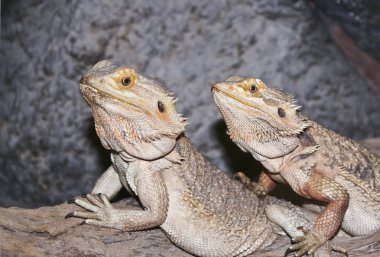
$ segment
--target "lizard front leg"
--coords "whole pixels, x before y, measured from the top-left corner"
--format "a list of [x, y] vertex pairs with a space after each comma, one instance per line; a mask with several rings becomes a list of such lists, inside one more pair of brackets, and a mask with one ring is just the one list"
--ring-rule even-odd
[[106, 195], [109, 199], [111, 199], [121, 190], [122, 186], [119, 176], [119, 175], [115, 170], [113, 166], [110, 166], [102, 175], [96, 182], [91, 194], [102, 194]]
[[[269, 205], [265, 207], [266, 214], [269, 219], [274, 223], [281, 227], [291, 238], [298, 238], [304, 236], [306, 231], [311, 229], [316, 218], [317, 214], [304, 208], [298, 206], [292, 205], [286, 202], [279, 201]], [[331, 243], [332, 242], [328, 240], [317, 249], [312, 255], [314, 257], [328, 257], [332, 256], [332, 251], [340, 252], [345, 253], [344, 249]]]
[[254, 182], [249, 179], [243, 172], [238, 172], [234, 174], [234, 178], [238, 179], [243, 183], [246, 188], [254, 192], [256, 195], [261, 196], [265, 196], [272, 190], [273, 190], [276, 185], [276, 184], [266, 172], [262, 171], [260, 174], [258, 182]]
[[344, 215], [348, 207], [349, 199], [349, 194], [345, 188], [331, 179], [318, 173], [312, 173], [302, 186], [297, 190], [302, 196], [327, 203], [326, 207], [316, 219], [311, 231], [305, 231], [305, 236], [299, 237], [293, 239], [293, 245], [288, 249], [291, 251], [296, 251], [295, 256], [301, 256], [305, 254], [312, 254], [322, 245], [336, 234], [343, 220]]
[[132, 231], [145, 229], [155, 227], [160, 225], [165, 221], [168, 207], [168, 198], [165, 185], [161, 176], [160, 172], [145, 172], [145, 175], [137, 178], [136, 191], [145, 210], [121, 209], [117, 209], [112, 206], [105, 195], [100, 195], [101, 201], [92, 195], [87, 195], [88, 202], [81, 199], [75, 199], [74, 202], [78, 205], [89, 211], [90, 212], [80, 211], [74, 211], [70, 216], [85, 218], [85, 223], [109, 227], [128, 231]]
[[[94, 187], [91, 192], [92, 195], [101, 194], [107, 195], [108, 199], [111, 199], [121, 190], [122, 186], [119, 175], [115, 170], [113, 166], [110, 166], [101, 176], [96, 182]], [[84, 195], [83, 195], [67, 201], [69, 203], [74, 203], [75, 199], [79, 199], [85, 197]]]

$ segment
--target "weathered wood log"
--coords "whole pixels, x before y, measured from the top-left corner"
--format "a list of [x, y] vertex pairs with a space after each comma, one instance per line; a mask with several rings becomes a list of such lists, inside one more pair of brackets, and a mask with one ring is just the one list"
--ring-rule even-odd
[[[159, 228], [145, 231], [127, 232], [109, 228], [105, 228], [91, 225], [83, 224], [83, 220], [76, 218], [64, 218], [66, 214], [79, 209], [75, 204], [70, 204], [64, 203], [59, 205], [34, 209], [8, 208], [0, 208], [0, 236], [1, 252], [0, 256], [180, 256], [187, 257], [191, 255], [181, 250], [172, 244]], [[115, 203], [116, 206], [137, 206], [137, 201], [132, 198], [128, 198]]]
[[[113, 229], [83, 224], [81, 219], [75, 218], [64, 219], [65, 215], [79, 208], [73, 204], [64, 204], [36, 209], [0, 208], [0, 232], [1, 256], [174, 256], [185, 257], [192, 256], [173, 245], [159, 228], [145, 231], [126, 232]], [[353, 238], [339, 237], [334, 240], [336, 244], [347, 249], [351, 256], [367, 256], [372, 257], [379, 256], [380, 250], [380, 232], [370, 236]], [[280, 236], [277, 241], [263, 252], [256, 253], [250, 256], [255, 257], [283, 256], [290, 242], [289, 238], [285, 236]], [[137, 205], [137, 202], [132, 197], [115, 203], [116, 206]]]
[[[7, 208], [0, 208], [0, 256], [108, 256], [174, 256], [185, 257], [192, 256], [172, 244], [162, 231], [158, 228], [144, 231], [126, 232], [113, 229], [83, 224], [83, 220], [76, 218], [64, 218], [66, 214], [80, 208], [74, 204], [64, 204], [48, 207], [42, 207], [37, 209]], [[380, 232], [371, 235], [362, 237], [337, 237], [333, 240], [335, 244], [348, 250], [350, 257], [376, 257], [380, 256]], [[280, 236], [276, 242], [262, 252], [256, 253], [250, 256], [255, 257], [283, 256], [291, 241], [287, 236]], [[367, 146], [376, 152], [380, 150], [380, 138], [363, 141]], [[130, 206], [139, 207], [138, 202], [132, 198], [128, 198], [115, 203], [115, 206]]]

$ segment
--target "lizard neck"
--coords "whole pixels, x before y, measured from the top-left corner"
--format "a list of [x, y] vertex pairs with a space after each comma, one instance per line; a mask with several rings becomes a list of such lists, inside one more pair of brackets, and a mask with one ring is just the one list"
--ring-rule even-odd
[[245, 129], [229, 126], [229, 134], [231, 138], [243, 151], [247, 151], [251, 153], [256, 160], [262, 161], [268, 159], [273, 159], [282, 157], [294, 151], [299, 145], [299, 140], [297, 136], [289, 135], [286, 136], [282, 135], [269, 125], [270, 124], [254, 122], [255, 118], [251, 118], [251, 120], [246, 123]]
[[[122, 160], [129, 163], [132, 162], [148, 162], [151, 167], [152, 171], [156, 171], [164, 169], [171, 168], [173, 164], [178, 164], [182, 163], [183, 159], [184, 159], [182, 155], [179, 151], [178, 143], [178, 139], [175, 145], [170, 152], [169, 152], [158, 157], [159, 158], [151, 159], [147, 160], [146, 158], [139, 158], [131, 155], [127, 152], [123, 151], [116, 153]], [[184, 135], [180, 135], [179, 138], [185, 137], [184, 136]], [[148, 148], [143, 148], [146, 149]]]
[[295, 134], [289, 133], [273, 126], [272, 124], [247, 112], [242, 110], [232, 111], [230, 107], [222, 105], [220, 105], [220, 110], [226, 122], [230, 138], [244, 151], [250, 152], [257, 160], [278, 158], [288, 154], [294, 150], [298, 145], [299, 140]]
[[139, 160], [153, 161], [169, 155], [174, 150], [177, 140], [175, 135], [162, 135], [158, 134], [151, 138], [143, 137], [142, 135], [144, 131], [136, 125], [134, 121], [129, 119], [124, 115], [120, 115], [116, 113], [109, 114], [107, 111], [100, 107], [93, 107], [93, 113], [95, 124], [95, 128], [103, 146], [107, 149], [117, 153], [126, 161]]

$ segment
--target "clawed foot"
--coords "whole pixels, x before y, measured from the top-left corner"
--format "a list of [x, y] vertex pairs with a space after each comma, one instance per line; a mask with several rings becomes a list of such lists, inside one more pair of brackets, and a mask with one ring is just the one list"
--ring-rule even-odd
[[292, 239], [293, 246], [292, 244], [288, 249], [285, 254], [286, 255], [291, 252], [295, 252], [294, 256], [298, 257], [306, 254], [310, 255], [314, 253], [321, 245], [327, 241], [327, 239], [320, 235], [312, 231], [307, 231], [302, 227], [298, 228], [299, 229], [303, 231], [305, 235], [306, 236], [298, 237]]
[[238, 180], [246, 187], [248, 188], [251, 184], [252, 182], [249, 177], [248, 177], [242, 172], [238, 172], [233, 175], [233, 179]]
[[[83, 208], [89, 212], [83, 211], [75, 211], [66, 215], [65, 218], [76, 217], [85, 219], [84, 223], [97, 225], [109, 227], [114, 227], [115, 223], [117, 220], [117, 211], [113, 207], [106, 196], [103, 194], [96, 195], [88, 194], [84, 197], [82, 197], [71, 200], [71, 202], [75, 203]], [[87, 199], [88, 201], [83, 200]]]
[[245, 188], [254, 192], [257, 196], [262, 197], [266, 196], [268, 193], [268, 192], [267, 188], [263, 185], [259, 183], [254, 182], [242, 172], [238, 172], [233, 175], [234, 180], [235, 179], [241, 181]]
[[[285, 253], [285, 256], [292, 252], [294, 253], [294, 256], [298, 257], [302, 256], [306, 254], [312, 256], [314, 256], [314, 254], [322, 245], [326, 243], [328, 239], [321, 235], [315, 232], [306, 230], [302, 226], [297, 229], [304, 231], [302, 232], [306, 235], [305, 236], [299, 237], [292, 239], [292, 241], [293, 245], [289, 247]], [[342, 248], [337, 246], [331, 245], [330, 251], [331, 253], [331, 249], [335, 251], [340, 252], [347, 256], [348, 256], [347, 252], [346, 250]]]

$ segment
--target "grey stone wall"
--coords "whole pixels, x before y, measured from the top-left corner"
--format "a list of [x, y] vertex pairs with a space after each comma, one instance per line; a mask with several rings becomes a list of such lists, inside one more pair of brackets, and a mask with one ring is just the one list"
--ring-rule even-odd
[[189, 118], [188, 135], [205, 156], [219, 167], [230, 172], [239, 170], [252, 171], [255, 167], [251, 158], [240, 151], [226, 138], [224, 125], [211, 97], [210, 87], [212, 82], [222, 80], [231, 75], [253, 75], [294, 94], [306, 113], [315, 120], [345, 135], [359, 139], [380, 135], [380, 102], [368, 84], [344, 58], [331, 40], [327, 30], [310, 5], [304, 1], [282, 0], [229, 1], [225, 0], [195, 1], [156, 0], [138, 1], [46, 1], [14, 1], [2, 1], [0, 115], [0, 205], [34, 206], [61, 202], [77, 195], [89, 192], [96, 179], [109, 164], [108, 153], [103, 150], [94, 132], [91, 114], [78, 89], [78, 80], [85, 71], [101, 59], [110, 59], [119, 64], [131, 66], [144, 74], [164, 81], [179, 97], [178, 109]]

